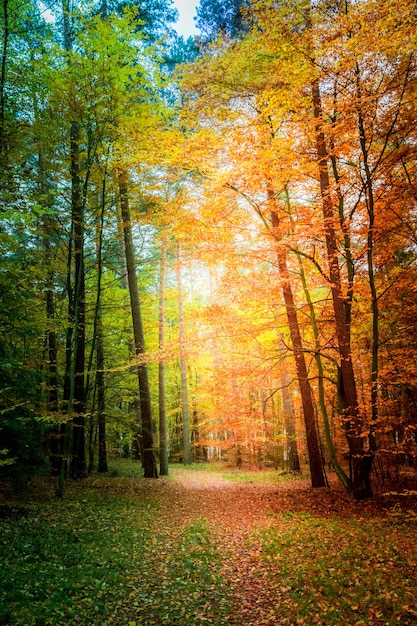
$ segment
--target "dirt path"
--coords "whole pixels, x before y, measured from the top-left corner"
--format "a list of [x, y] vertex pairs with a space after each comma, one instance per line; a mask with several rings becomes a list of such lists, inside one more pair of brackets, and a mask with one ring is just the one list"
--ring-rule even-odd
[[[273, 524], [280, 523], [281, 515], [286, 512], [303, 511], [323, 516], [342, 513], [347, 504], [351, 515], [352, 502], [339, 490], [334, 491], [323, 490], [322, 497], [314, 489], [314, 495], [307, 480], [293, 481], [279, 485], [267, 483], [242, 483], [226, 480], [220, 474], [177, 468], [172, 471], [170, 479], [161, 479], [151, 485], [152, 499], [156, 498], [160, 507], [160, 525], [167, 530], [170, 537], [179, 536], [182, 530], [195, 520], [206, 519], [223, 557], [223, 576], [234, 599], [231, 615], [227, 622], [236, 626], [251, 626], [287, 624], [279, 615], [280, 589], [285, 584], [271, 586], [269, 579], [270, 573], [266, 570], [261, 554], [261, 548], [253, 538], [256, 532]], [[149, 490], [149, 483], [141, 484], [142, 489]]]
[[[274, 575], [272, 563], [266, 567], [262, 556], [260, 530], [272, 527], [284, 528], [288, 523], [288, 516], [301, 512], [317, 517], [345, 517], [374, 515], [378, 508], [376, 501], [355, 503], [335, 480], [330, 488], [312, 489], [308, 480], [290, 480], [279, 483], [268, 483], [257, 481], [255, 473], [253, 482], [226, 479], [218, 473], [176, 467], [170, 470], [170, 477], [156, 480], [116, 478], [90, 478], [83, 483], [83, 487], [131, 498], [157, 506], [157, 513], [153, 516], [152, 531], [157, 540], [147, 547], [148, 606], [160, 601], [160, 582], [172, 580], [173, 555], [178, 554], [178, 548], [191, 525], [203, 521], [209, 527], [211, 537], [221, 558], [221, 576], [226, 586], [225, 597], [232, 599], [227, 618], [214, 615], [209, 589], [204, 593], [203, 605], [198, 614], [198, 624], [211, 623], [220, 626], [251, 626], [274, 625], [289, 626], [293, 623], [281, 615], [280, 610], [288, 601], [288, 581], [277, 580], [279, 567]], [[142, 625], [161, 623], [152, 619]], [[164, 548], [158, 552], [158, 545]], [[186, 603], [186, 594], [182, 599]], [[185, 585], [184, 594], [188, 592]], [[133, 619], [137, 619], [133, 611]]]
[[218, 544], [224, 558], [223, 576], [233, 594], [234, 604], [229, 623], [238, 626], [246, 625], [277, 624], [283, 623], [279, 616], [279, 598], [276, 588], [272, 593], [259, 546], [253, 541], [246, 541], [258, 530], [272, 524], [273, 510], [278, 492], [276, 486], [269, 484], [237, 484], [227, 481], [216, 475], [212, 475], [207, 483], [207, 475], [197, 471], [191, 477], [189, 472], [179, 471], [175, 477], [181, 487], [183, 502], [189, 500], [196, 514], [205, 517], [218, 539]]
[[[44, 567], [40, 581], [51, 581], [52, 589], [66, 594], [57, 608], [89, 614], [94, 595], [99, 590], [91, 623], [100, 626], [201, 626], [208, 623], [218, 626], [245, 626], [341, 623], [320, 613], [349, 616], [343, 623], [371, 623], [367, 617], [384, 612], [391, 623], [414, 624], [414, 587], [412, 581], [416, 563], [412, 530], [416, 518], [409, 514], [414, 492], [404, 492], [404, 498], [393, 491], [366, 502], [355, 503], [334, 480], [331, 489], [311, 489], [308, 480], [282, 480], [274, 473], [270, 483], [260, 482], [264, 474], [254, 473], [245, 474], [225, 468], [224, 474], [195, 468], [173, 467], [169, 477], [156, 480], [140, 478], [135, 467], [121, 475], [91, 476], [80, 482], [67, 481], [65, 500], [57, 502], [54, 495], [55, 479], [44, 477], [34, 482], [33, 501], [25, 506], [19, 501], [17, 513], [30, 520], [30, 528], [41, 528], [39, 548], [32, 565], [18, 561], [23, 573], [22, 588], [26, 589], [26, 573], [39, 565]], [[339, 559], [341, 529], [363, 528], [358, 535], [366, 548], [369, 571], [363, 568], [361, 548], [353, 551], [357, 563], [353, 569], [358, 588], [345, 581], [343, 602], [333, 593], [341, 578], [346, 581], [343, 557]], [[53, 552], [51, 577], [49, 573], [49, 552], [42, 547], [50, 544], [49, 523], [61, 546], [68, 536], [71, 559], [63, 569], [61, 554]], [[385, 546], [385, 528], [380, 522], [388, 513], [395, 517], [389, 544]], [[381, 571], [385, 577], [385, 592], [374, 601], [375, 581], [380, 581]], [[383, 606], [382, 599], [395, 592], [402, 603]], [[322, 571], [329, 585], [315, 589], [316, 576]], [[330, 540], [320, 545], [320, 529], [330, 527]], [[349, 536], [354, 543], [356, 530], [345, 536], [344, 549], [350, 552]], [[332, 532], [332, 524], [316, 518], [339, 518]], [[82, 591], [78, 591], [78, 570], [73, 570], [76, 563], [83, 583]], [[357, 608], [363, 604], [363, 621], [358, 621]], [[398, 516], [403, 505], [406, 513], [399, 526]], [[317, 569], [317, 558], [324, 558], [324, 569]], [[268, 530], [266, 545], [262, 540], [262, 529]], [[107, 579], [113, 581], [106, 592], [101, 582], [107, 586]], [[72, 545], [76, 538], [80, 543], [80, 551]], [[265, 559], [268, 546], [271, 552], [266, 566]], [[74, 592], [67, 598], [66, 590], [73, 588]], [[352, 517], [357, 517], [360, 524], [352, 523]], [[106, 558], [101, 563], [101, 547]]]

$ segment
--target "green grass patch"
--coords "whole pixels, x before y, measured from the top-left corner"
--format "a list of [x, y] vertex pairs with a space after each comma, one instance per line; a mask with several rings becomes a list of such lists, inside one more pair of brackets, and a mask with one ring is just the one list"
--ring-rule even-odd
[[191, 472], [196, 471], [203, 471], [208, 473], [217, 474], [226, 480], [242, 483], [272, 483], [279, 484], [283, 482], [298, 480], [305, 478], [301, 473], [295, 473], [278, 471], [273, 469], [265, 469], [261, 470], [257, 469], [239, 469], [224, 462], [215, 461], [217, 462], [209, 462], [195, 463], [187, 465], [175, 464], [170, 465], [171, 469], [180, 468]]
[[87, 496], [81, 491], [68, 494], [65, 500], [44, 504], [32, 505], [30, 509], [18, 508], [12, 518], [0, 520], [0, 623], [4, 626], [73, 626], [77, 624], [99, 625], [170, 624], [185, 626], [204, 624], [212, 618], [212, 623], [221, 624], [229, 605], [221, 574], [221, 558], [203, 520], [193, 523], [181, 533], [177, 529], [158, 527], [157, 506], [140, 501], [98, 496]]
[[[224, 462], [205, 462], [201, 463], [193, 463], [188, 465], [178, 464], [170, 464], [169, 468], [174, 474], [176, 469], [186, 470], [191, 472], [200, 471], [218, 475], [227, 480], [240, 483], [271, 483], [280, 484], [284, 482], [299, 480], [304, 478], [301, 473], [294, 474], [287, 472], [280, 472], [272, 469], [258, 470], [241, 470], [231, 467]], [[139, 478], [143, 477], [143, 471], [141, 462], [130, 459], [112, 459], [109, 463], [108, 477], [127, 478]]]
[[104, 624], [115, 603], [127, 590], [125, 571], [131, 569], [139, 573], [144, 560], [146, 544], [150, 537], [149, 525], [153, 511], [152, 507], [140, 503], [107, 499], [94, 500], [83, 498], [61, 502], [31, 510], [31, 517], [0, 521], [0, 624], [44, 625], [51, 624]]
[[221, 474], [224, 470], [226, 466], [225, 462], [217, 461], [211, 462], [198, 462], [185, 465], [180, 463], [170, 464], [169, 468], [179, 468], [190, 471], [203, 471], [205, 472]]
[[296, 474], [285, 472], [280, 473], [274, 470], [259, 470], [247, 471], [235, 469], [237, 470], [222, 471], [222, 477], [227, 480], [240, 483], [269, 483], [280, 484], [284, 482], [299, 480], [304, 477], [300, 474]]
[[417, 594], [417, 547], [415, 543], [417, 516], [411, 513], [407, 515], [395, 512], [386, 519], [376, 518], [364, 520], [318, 519], [305, 514], [289, 514], [280, 518], [278, 527], [272, 527], [262, 533], [261, 539], [265, 561], [270, 570], [272, 583], [280, 597], [280, 614], [291, 624], [354, 624], [358, 626], [370, 624], [387, 625], [417, 624], [417, 609], [415, 601]]
[[108, 462], [108, 471], [106, 475], [109, 477], [134, 478], [139, 478], [143, 477], [143, 468], [140, 460], [125, 459], [119, 458], [117, 459], [113, 459]]

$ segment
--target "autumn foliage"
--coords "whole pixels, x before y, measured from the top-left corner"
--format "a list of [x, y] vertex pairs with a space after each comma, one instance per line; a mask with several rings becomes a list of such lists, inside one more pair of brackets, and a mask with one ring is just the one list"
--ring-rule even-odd
[[[0, 318], [4, 334], [0, 342], [3, 407], [0, 418], [6, 439], [0, 463], [17, 478], [46, 461], [60, 479], [60, 492], [68, 470], [76, 479], [94, 468], [96, 455], [104, 472], [107, 452], [145, 459], [145, 476], [156, 477], [155, 457], [160, 450], [164, 474], [168, 460], [188, 462], [223, 459], [232, 464], [309, 470], [313, 487], [326, 485], [326, 468], [333, 467], [347, 490], [360, 500], [373, 496], [373, 485], [416, 466], [417, 373], [414, 340], [417, 330], [416, 277], [416, 123], [416, 5], [403, 0], [235, 2], [219, 24], [206, 21], [211, 2], [203, 2], [199, 14], [203, 36], [191, 44], [180, 40], [167, 28], [173, 15], [166, 2], [150, 3], [149, 15], [106, 5], [92, 12], [67, 4], [48, 25], [34, 4], [23, 8], [5, 1], [1, 25], [3, 63], [0, 78], [0, 146], [2, 210], [0, 278], [3, 294]], [[39, 35], [21, 29], [29, 12]], [[22, 94], [15, 89], [16, 82], [26, 85]]]

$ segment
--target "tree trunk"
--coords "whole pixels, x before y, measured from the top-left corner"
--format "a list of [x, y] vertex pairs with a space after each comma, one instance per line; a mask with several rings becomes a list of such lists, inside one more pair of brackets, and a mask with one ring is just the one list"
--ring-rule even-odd
[[359, 139], [363, 159], [365, 195], [368, 215], [367, 253], [368, 276], [371, 295], [372, 321], [372, 347], [371, 370], [371, 408], [372, 428], [369, 439], [370, 443], [370, 451], [376, 452], [376, 442], [373, 430], [373, 425], [377, 423], [378, 417], [378, 385], [379, 363], [379, 307], [374, 268], [374, 253], [375, 205], [373, 185], [373, 179], [369, 162], [369, 157], [366, 138], [365, 122], [362, 110], [362, 99], [359, 68], [357, 65], [355, 70], [357, 99], [357, 108]]
[[290, 333], [302, 403], [311, 477], [312, 487], [321, 487], [327, 484], [324, 472], [322, 456], [320, 447], [312, 392], [309, 379], [299, 326], [298, 317], [288, 270], [285, 250], [281, 244], [279, 231], [280, 221], [275, 194], [272, 188], [268, 183], [267, 191], [272, 227], [276, 242], [277, 259], [281, 282], [281, 286]]
[[[84, 261], [84, 205], [81, 191], [80, 174], [79, 125], [74, 119], [70, 125], [70, 167], [71, 189], [71, 230], [68, 261], [68, 324], [66, 342], [66, 365], [64, 385], [64, 395], [65, 409], [69, 415], [73, 414], [72, 421], [73, 432], [72, 445], [72, 460], [70, 470], [72, 478], [84, 477], [86, 473], [85, 452], [85, 319], [85, 284]], [[62, 427], [62, 457], [58, 483], [58, 495], [62, 497], [69, 446], [69, 422]], [[72, 52], [72, 42], [68, 1], [64, 0], [62, 5], [64, 45], [67, 53]], [[72, 250], [72, 242], [74, 254], [74, 285], [71, 284]], [[73, 353], [73, 339], [75, 343]]]
[[286, 435], [286, 441], [288, 456], [288, 469], [291, 471], [300, 471], [300, 465], [295, 427], [294, 412], [289, 389], [290, 382], [288, 373], [286, 371], [282, 378], [282, 392], [283, 412]]
[[72, 197], [72, 219], [74, 226], [74, 249], [75, 271], [74, 275], [75, 297], [74, 305], [75, 313], [75, 370], [74, 374], [73, 409], [74, 414], [73, 423], [73, 444], [71, 470], [71, 476], [75, 479], [86, 476], [85, 443], [85, 303], [84, 239], [84, 213], [80, 185], [79, 142], [79, 130], [78, 123], [72, 121], [71, 126], [71, 175]]
[[9, 11], [8, 0], [3, 0], [2, 6], [3, 10], [3, 41], [1, 57], [0, 80], [0, 163], [3, 168], [6, 164], [7, 142], [6, 136], [5, 121], [6, 95], [6, 82], [7, 60], [10, 31], [9, 22]]
[[167, 429], [166, 406], [165, 369], [164, 353], [165, 343], [165, 285], [166, 263], [166, 243], [164, 238], [161, 245], [160, 275], [159, 288], [159, 348], [160, 354], [158, 370], [159, 390], [159, 448], [160, 470], [160, 475], [168, 476], [168, 450]]
[[372, 496], [372, 491], [370, 479], [373, 457], [373, 453], [365, 451], [363, 433], [363, 421], [360, 414], [357, 399], [357, 394], [350, 343], [350, 330], [347, 320], [346, 303], [342, 292], [337, 243], [334, 221], [334, 214], [328, 170], [328, 156], [322, 122], [321, 96], [318, 80], [314, 80], [311, 86], [314, 115], [316, 122], [316, 145], [318, 160], [320, 191], [321, 193], [326, 245], [333, 306], [340, 359], [341, 383], [340, 389], [344, 407], [343, 411], [346, 434], [350, 452], [352, 472], [352, 486], [353, 494], [356, 499], [364, 499]]
[[105, 380], [104, 335], [103, 331], [102, 308], [101, 304], [102, 296], [102, 286], [103, 256], [102, 252], [103, 244], [103, 237], [106, 191], [106, 173], [105, 171], [102, 183], [101, 198], [101, 208], [96, 228], [96, 256], [97, 278], [97, 293], [94, 335], [96, 336], [96, 378], [97, 400], [98, 442], [98, 472], [103, 473], [108, 472], [106, 432], [106, 413]]
[[[348, 492], [353, 488], [350, 480], [341, 466], [338, 460], [331, 432], [329, 418], [325, 399], [324, 380], [324, 370], [321, 355], [321, 349], [319, 337], [319, 330], [314, 306], [307, 283], [306, 274], [304, 268], [303, 259], [300, 253], [296, 252], [301, 281], [305, 297], [309, 311], [309, 318], [314, 338], [315, 346], [314, 357], [316, 364], [318, 379], [318, 391], [320, 412], [323, 420], [323, 424], [327, 448], [332, 465], [336, 473]], [[285, 188], [285, 194], [288, 213], [291, 221], [291, 206], [288, 188]], [[350, 300], [349, 302], [349, 312], [350, 310]], [[354, 284], [349, 281], [350, 285]]]
[[184, 464], [188, 464], [192, 463], [190, 432], [190, 421], [187, 382], [187, 368], [185, 342], [185, 324], [182, 281], [182, 275], [181, 252], [178, 244], [177, 251], [177, 263], [176, 267], [177, 273], [178, 300], [179, 312], [180, 353], [181, 396], [182, 419], [183, 433], [183, 449], [184, 455], [183, 460]]
[[[139, 394], [133, 401], [129, 403], [129, 414], [133, 415], [134, 425], [135, 423], [133, 442], [133, 459], [140, 460], [143, 456], [141, 430], [141, 422], [142, 424]], [[122, 288], [129, 292], [129, 287], [124, 238], [123, 222], [121, 214], [121, 208], [118, 204], [117, 210], [118, 216], [118, 237], [120, 258], [121, 270], [121, 282]], [[130, 335], [127, 341], [128, 354], [131, 360], [135, 359], [136, 355], [135, 344], [133, 339]], [[136, 364], [131, 367], [131, 371], [138, 377], [137, 366]]]
[[136, 272], [136, 266], [133, 245], [129, 201], [128, 197], [127, 172], [120, 166], [118, 172], [118, 178], [122, 221], [123, 227], [126, 260], [134, 339], [136, 356], [138, 360], [137, 372], [142, 425], [142, 436], [144, 476], [148, 478], [157, 478], [158, 475], [154, 450], [153, 429], [150, 394], [147, 367], [144, 361], [145, 346], [140, 303]]
[[[68, 244], [67, 273], [66, 282], [68, 305], [68, 313], [66, 333], [65, 358], [65, 365], [63, 387], [63, 404], [62, 411], [68, 415], [70, 412], [71, 391], [72, 353], [72, 345], [75, 315], [74, 308], [74, 299], [71, 276], [73, 237], [71, 224], [71, 231]], [[64, 483], [68, 468], [69, 439], [70, 435], [70, 417], [60, 426], [60, 459], [58, 477], [57, 496], [62, 498], [64, 491]]]
[[96, 365], [97, 369], [96, 374], [97, 400], [98, 432], [98, 473], [104, 473], [108, 471], [106, 437], [106, 413], [105, 390], [104, 363], [104, 353], [103, 328], [101, 310], [101, 305], [98, 314], [99, 318], [97, 328], [97, 360]]

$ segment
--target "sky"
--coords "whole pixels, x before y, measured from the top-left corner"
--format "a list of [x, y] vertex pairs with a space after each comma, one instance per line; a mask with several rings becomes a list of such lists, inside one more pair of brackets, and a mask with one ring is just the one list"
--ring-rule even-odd
[[199, 0], [174, 0], [174, 5], [178, 10], [180, 15], [178, 21], [175, 25], [175, 28], [179, 34], [186, 38], [197, 33], [195, 26], [194, 17], [196, 14], [196, 7], [199, 3]]

